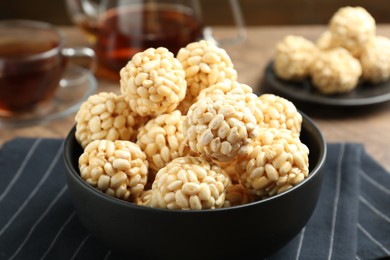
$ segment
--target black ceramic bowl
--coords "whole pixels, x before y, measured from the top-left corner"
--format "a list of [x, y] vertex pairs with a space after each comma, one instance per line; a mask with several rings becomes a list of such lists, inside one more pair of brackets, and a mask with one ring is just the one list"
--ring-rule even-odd
[[326, 153], [326, 146], [324, 138], [316, 126], [307, 116], [303, 115], [303, 123], [301, 135], [302, 142], [306, 144], [310, 150], [309, 158], [310, 168], [310, 174], [302, 183], [283, 193], [264, 200], [234, 207], [209, 210], [186, 211], [157, 209], [140, 206], [107, 196], [85, 183], [79, 175], [78, 166], [78, 159], [83, 150], [74, 138], [75, 128], [72, 129], [66, 139], [64, 154], [67, 169], [66, 173], [69, 188], [77, 214], [84, 225], [95, 237], [116, 252], [133, 259], [223, 259], [235, 257], [239, 259], [261, 259], [281, 248], [297, 235], [309, 220], [316, 206], [320, 192], [323, 174], [322, 170]]

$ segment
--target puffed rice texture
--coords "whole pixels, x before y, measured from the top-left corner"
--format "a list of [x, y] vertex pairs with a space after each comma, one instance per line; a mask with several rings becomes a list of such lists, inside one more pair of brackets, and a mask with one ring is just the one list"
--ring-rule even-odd
[[219, 82], [204, 89], [200, 91], [199, 95], [196, 97], [196, 101], [198, 101], [210, 96], [217, 95], [242, 95], [249, 94], [253, 93], [253, 89], [249, 86], [246, 84], [241, 83], [237, 81], [226, 79], [225, 81]]
[[85, 148], [87, 144], [95, 140], [105, 139], [113, 141], [118, 140], [130, 140], [134, 141], [138, 132], [137, 128], [145, 123], [148, 119], [147, 117], [141, 117], [131, 110], [124, 96], [113, 93], [101, 92], [101, 93], [90, 96], [81, 106], [75, 116], [76, 126], [76, 130], [75, 135], [76, 139], [81, 146]]
[[258, 125], [261, 125], [263, 121], [263, 114], [261, 110], [260, 100], [259, 100], [257, 95], [253, 93], [253, 89], [249, 86], [236, 81], [228, 80], [223, 81], [213, 85], [201, 91], [196, 100], [198, 101], [202, 100], [207, 97], [215, 98], [230, 99], [241, 103], [245, 106], [249, 108], [252, 114], [254, 115]]
[[309, 163], [308, 158], [309, 150], [306, 145], [301, 142], [297, 133], [284, 129], [268, 128], [262, 128], [260, 132], [259, 136], [251, 142], [246, 151], [238, 156], [236, 168], [240, 183], [254, 195], [262, 198], [272, 196], [287, 190], [301, 182], [308, 176], [309, 170]]
[[328, 50], [337, 47], [333, 39], [332, 38], [332, 33], [328, 30], [326, 30], [319, 36], [316, 42], [316, 45], [319, 50]]
[[360, 77], [362, 74], [362, 68], [360, 62], [352, 56], [350, 52], [343, 48], [337, 48], [322, 52], [321, 53], [313, 64], [311, 71], [311, 77], [314, 87], [324, 94], [335, 94], [348, 92], [357, 87]]
[[239, 183], [235, 167], [237, 163], [237, 157], [236, 157], [231, 160], [226, 162], [222, 162], [217, 160], [212, 160], [212, 162], [218, 165], [230, 178], [232, 184], [237, 184]]
[[119, 140], [115, 141], [105, 140], [96, 140], [88, 144], [79, 158], [79, 168], [81, 177], [88, 183], [94, 187], [110, 196], [124, 200], [133, 202], [142, 192], [147, 181], [148, 167], [148, 162], [144, 153], [139, 146], [132, 142]]
[[290, 130], [299, 134], [301, 130], [302, 124], [302, 116], [299, 112], [294, 104], [289, 100], [279, 96], [272, 94], [263, 94], [258, 97], [260, 101], [258, 104], [263, 115], [263, 119], [259, 126], [264, 127], [269, 127], [273, 128], [286, 129]]
[[136, 204], [142, 206], [146, 206], [146, 207], [150, 206], [150, 202], [152, 195], [152, 190], [150, 189], [146, 190], [143, 190], [139, 196], [137, 198], [136, 196], [135, 202]]
[[389, 80], [390, 76], [390, 39], [386, 37], [382, 36], [376, 36], [370, 43], [365, 46], [360, 57], [360, 60], [362, 67], [363, 74], [362, 77], [364, 80], [375, 84]]
[[199, 95], [200, 91], [226, 79], [237, 80], [237, 72], [235, 69], [231, 59], [225, 50], [205, 40], [202, 40], [197, 42], [192, 42], [185, 47], [180, 49], [177, 55], [177, 59], [181, 62], [186, 73], [187, 89], [186, 97], [181, 110], [183, 114], [186, 114], [190, 105], [195, 102], [195, 98]]
[[182, 128], [185, 116], [181, 115], [180, 111], [176, 110], [168, 114], [162, 114], [147, 122], [144, 126], [140, 128], [137, 138], [137, 143], [145, 153], [149, 162], [149, 167], [154, 170], [157, 171], [166, 166], [167, 163], [180, 156], [184, 156], [184, 150], [179, 149], [184, 141], [183, 129]]
[[229, 185], [226, 190], [225, 202], [224, 207], [230, 207], [234, 206], [243, 205], [251, 202], [256, 201], [257, 197], [250, 193], [249, 190], [242, 185], [240, 184], [232, 184], [234, 185]]
[[250, 142], [250, 138], [256, 137], [258, 129], [256, 119], [249, 109], [243, 104], [222, 96], [217, 95], [212, 97], [208, 97], [195, 103], [190, 107], [183, 125], [183, 131], [191, 150], [212, 159], [224, 162], [233, 159], [238, 153], [240, 149]]
[[185, 96], [187, 88], [187, 83], [185, 79], [185, 72], [181, 64], [167, 48], [159, 47], [158, 49], [150, 48], [142, 52], [137, 53], [120, 71], [120, 79], [121, 93], [125, 95], [128, 102], [132, 110], [142, 116], [156, 116], [164, 113], [168, 113], [174, 111]]
[[287, 35], [276, 45], [276, 49], [274, 57], [274, 69], [276, 74], [281, 78], [287, 80], [301, 80], [309, 75], [309, 69], [312, 63], [316, 56], [317, 50], [315, 44], [301, 36]]
[[230, 180], [220, 167], [200, 157], [195, 157], [187, 156], [174, 159], [158, 172], [152, 187], [152, 193], [149, 206], [157, 208], [163, 208], [183, 210], [196, 210], [220, 208], [224, 206], [227, 187], [230, 185]]

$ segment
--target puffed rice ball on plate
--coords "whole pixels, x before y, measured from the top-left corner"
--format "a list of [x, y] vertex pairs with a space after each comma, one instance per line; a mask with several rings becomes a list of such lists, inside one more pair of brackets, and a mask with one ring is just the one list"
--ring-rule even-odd
[[250, 138], [256, 137], [258, 128], [256, 119], [248, 107], [244, 104], [228, 98], [225, 96], [215, 95], [196, 102], [190, 107], [183, 125], [183, 130], [185, 137], [191, 150], [208, 158], [224, 162], [232, 159], [238, 154], [239, 150], [243, 148], [250, 142]]
[[135, 54], [125, 67], [120, 70], [120, 85], [121, 92], [126, 98], [132, 110], [142, 116], [156, 116], [160, 114], [167, 113], [174, 111], [185, 96], [187, 88], [187, 83], [185, 79], [185, 72], [181, 64], [167, 48], [159, 47], [158, 49], [150, 48], [142, 52]]
[[318, 49], [323, 51], [326, 50], [327, 50], [338, 47], [335, 44], [334, 40], [332, 38], [332, 33], [328, 30], [326, 30], [319, 36], [315, 43]]
[[203, 40], [196, 42], [192, 42], [185, 47], [180, 49], [177, 55], [177, 59], [181, 62], [186, 73], [187, 89], [186, 97], [182, 105], [179, 105], [183, 108], [181, 110], [183, 114], [186, 114], [190, 105], [195, 102], [195, 98], [199, 95], [200, 91], [226, 79], [237, 80], [237, 72], [235, 69], [231, 59], [225, 50], [217, 46], [210, 42]]
[[152, 187], [152, 192], [149, 205], [156, 208], [162, 208], [186, 210], [196, 210], [220, 208], [224, 206], [227, 187], [230, 185], [230, 180], [220, 167], [212, 163], [201, 157], [196, 157], [187, 156], [174, 159], [158, 172]]
[[119, 140], [115, 141], [105, 140], [96, 140], [88, 144], [79, 158], [79, 165], [80, 175], [87, 183], [110, 196], [124, 200], [133, 202], [142, 192], [147, 181], [148, 169], [148, 162], [144, 153], [137, 144], [132, 142]]
[[309, 164], [308, 157], [309, 151], [306, 145], [301, 142], [297, 133], [285, 129], [267, 128], [261, 129], [258, 137], [251, 142], [246, 151], [238, 156], [237, 161], [236, 170], [241, 184], [250, 191], [250, 193], [261, 198], [272, 196], [287, 190], [296, 185], [305, 179], [309, 172]]
[[357, 87], [360, 77], [362, 74], [362, 68], [360, 62], [352, 56], [350, 52], [343, 48], [336, 48], [328, 51], [321, 52], [313, 64], [311, 71], [311, 78], [314, 87], [324, 94], [335, 94], [348, 92]]
[[309, 69], [312, 63], [316, 56], [317, 50], [315, 44], [301, 36], [287, 35], [276, 45], [276, 49], [274, 57], [274, 69], [276, 74], [281, 78], [285, 80], [301, 80], [309, 75]]
[[355, 7], [347, 6], [339, 9], [334, 14], [331, 18], [329, 24], [329, 30], [332, 35], [332, 40], [336, 46], [345, 48], [351, 52], [355, 57], [359, 57], [365, 45], [375, 37], [376, 33], [376, 24], [374, 18], [362, 7]]
[[113, 141], [116, 140], [130, 140], [134, 141], [137, 135], [138, 131], [137, 129], [145, 123], [149, 119], [146, 117], [142, 117], [131, 110], [124, 96], [113, 93], [101, 92], [101, 93], [90, 96], [81, 106], [75, 116], [76, 126], [75, 138], [84, 149], [87, 144], [95, 140], [105, 139]]
[[362, 67], [363, 74], [362, 77], [364, 80], [375, 84], [389, 80], [390, 76], [390, 39], [386, 37], [382, 36], [376, 36], [370, 43], [365, 46], [360, 57], [360, 60]]

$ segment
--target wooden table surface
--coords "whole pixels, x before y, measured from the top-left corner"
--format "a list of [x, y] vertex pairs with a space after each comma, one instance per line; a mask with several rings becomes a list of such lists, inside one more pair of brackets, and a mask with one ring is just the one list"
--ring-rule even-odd
[[[303, 104], [296, 104], [299, 109], [311, 117], [321, 130], [327, 142], [350, 142], [363, 143], [368, 153], [372, 156], [386, 169], [390, 172], [390, 101], [381, 104], [367, 107], [354, 108], [308, 107]], [[227, 51], [233, 62], [238, 73], [238, 81], [249, 85], [258, 93], [263, 93], [261, 86], [265, 67], [273, 57], [275, 44], [288, 34], [300, 35], [314, 41], [326, 28], [326, 26], [266, 26], [262, 27], [247, 27], [247, 38], [243, 43], [232, 45], [221, 46]], [[65, 118], [40, 125], [28, 127], [9, 129], [0, 129], [0, 145], [15, 137], [39, 137], [64, 138], [74, 123], [74, 113]], [[107, 76], [98, 70], [96, 74], [98, 81], [98, 91], [113, 91], [119, 93], [119, 81]], [[83, 45], [87, 44], [85, 36], [78, 28], [70, 27], [63, 27], [67, 37], [67, 45], [72, 46]], [[234, 28], [225, 27], [214, 29], [218, 38], [233, 36], [235, 32]], [[379, 24], [378, 29], [378, 34], [390, 37], [390, 25]]]

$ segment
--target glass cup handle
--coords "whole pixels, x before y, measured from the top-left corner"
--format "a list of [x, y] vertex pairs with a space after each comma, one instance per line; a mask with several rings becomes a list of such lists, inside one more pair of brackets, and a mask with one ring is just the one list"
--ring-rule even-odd
[[[94, 73], [97, 67], [97, 57], [95, 52], [92, 48], [86, 47], [66, 47], [68, 48], [63, 48], [61, 52], [63, 56], [64, 56], [69, 59], [85, 59], [89, 62], [85, 65], [84, 61], [81, 66], [85, 68], [86, 71], [91, 71], [89, 72]], [[65, 79], [61, 79], [60, 84], [61, 87], [67, 87], [69, 86], [78, 84], [78, 81], [84, 79], [76, 78], [69, 78]]]
[[245, 40], [246, 36], [245, 24], [240, 6], [238, 0], [229, 0], [230, 5], [237, 30], [237, 32], [236, 36], [232, 38], [216, 39], [213, 34], [212, 28], [210, 27], [205, 27], [203, 32], [205, 40], [212, 42], [213, 42], [217, 45], [235, 44], [243, 42]]

